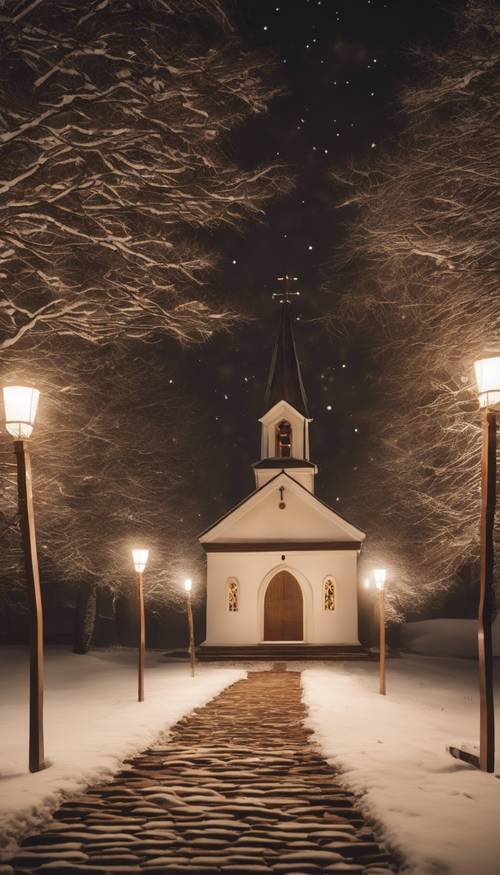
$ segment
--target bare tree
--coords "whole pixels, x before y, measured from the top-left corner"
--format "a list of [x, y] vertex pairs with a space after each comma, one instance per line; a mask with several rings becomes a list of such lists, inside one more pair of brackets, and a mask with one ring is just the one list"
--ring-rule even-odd
[[[0, 70], [0, 340], [4, 381], [35, 382], [44, 394], [36, 436], [35, 482], [41, 559], [45, 578], [81, 585], [79, 608], [79, 649], [86, 649], [95, 586], [116, 594], [130, 577], [130, 549], [133, 539], [144, 539], [151, 548], [151, 571], [146, 577], [149, 601], [174, 600], [179, 574], [192, 552], [197, 518], [189, 488], [196, 449], [189, 439], [190, 411], [170, 391], [160, 342], [163, 337], [187, 344], [203, 341], [238, 318], [235, 308], [212, 301], [205, 288], [218, 259], [209, 235], [222, 226], [240, 230], [245, 220], [261, 218], [270, 200], [291, 187], [289, 171], [278, 165], [241, 170], [229, 156], [231, 130], [254, 115], [264, 112], [281, 89], [267, 82], [269, 59], [243, 50], [219, 0], [93, 0], [83, 5], [75, 0], [21, 0], [3, 6], [0, 14], [2, 63]], [[2, 483], [2, 581], [13, 602], [20, 596], [14, 469], [9, 446], [2, 447], [6, 476]]]
[[500, 349], [500, 312], [498, 306], [498, 273], [500, 246], [500, 209], [498, 197], [500, 157], [500, 11], [490, 0], [474, 0], [458, 15], [455, 33], [444, 50], [427, 49], [415, 52], [422, 84], [408, 86], [401, 97], [405, 128], [397, 146], [364, 169], [354, 168], [335, 183], [348, 187], [342, 203], [352, 211], [344, 266], [352, 282], [352, 291], [341, 297], [340, 318], [363, 332], [372, 353], [374, 404], [366, 413], [367, 451], [359, 492], [360, 512], [371, 532], [372, 556], [386, 556], [400, 585], [392, 610], [399, 615], [438, 597], [452, 585], [460, 569], [477, 558], [480, 457], [480, 425], [472, 366], [475, 357]]
[[207, 338], [230, 313], [210, 306], [201, 296], [203, 281], [215, 259], [193, 232], [224, 225], [237, 226], [244, 218], [261, 215], [267, 201], [289, 186], [288, 175], [277, 166], [241, 171], [224, 153], [224, 136], [247, 116], [264, 111], [277, 90], [262, 82], [263, 58], [240, 51], [219, 3], [190, 0], [172, 4], [163, 0], [94, 0], [84, 7], [75, 0], [33, 2], [21, 0], [0, 18], [2, 30], [0, 145], [0, 265], [3, 293], [0, 309], [1, 349], [11, 348], [29, 333], [35, 340], [48, 334], [72, 336], [94, 344], [122, 336], [146, 337], [159, 328], [183, 341]]
[[[129, 347], [104, 350], [72, 363], [70, 351], [64, 361], [60, 348], [56, 356], [46, 358], [39, 381], [42, 397], [33, 448], [34, 488], [42, 578], [61, 590], [61, 598], [67, 597], [68, 591], [78, 589], [77, 610], [77, 648], [82, 651], [93, 627], [97, 589], [116, 597], [133, 589], [132, 547], [143, 544], [151, 549], [151, 558], [145, 580], [148, 606], [179, 603], [182, 574], [198, 570], [195, 549], [198, 518], [192, 496], [196, 450], [192, 426], [197, 418], [170, 383], [160, 347], [141, 351], [137, 344], [133, 356]], [[5, 528], [2, 534], [2, 591], [11, 603], [22, 602], [22, 580], [17, 573], [21, 562], [17, 515], [15, 463], [10, 443], [2, 441], [2, 509]], [[24, 374], [33, 373], [34, 359], [28, 358], [23, 369], [12, 372], [12, 380], [24, 382]], [[159, 391], [151, 391], [151, 371], [155, 373]]]

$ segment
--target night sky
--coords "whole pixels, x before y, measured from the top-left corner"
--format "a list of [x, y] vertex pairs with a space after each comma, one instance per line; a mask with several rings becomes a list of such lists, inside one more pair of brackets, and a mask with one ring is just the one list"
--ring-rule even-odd
[[397, 97], [402, 85], [416, 75], [409, 45], [445, 42], [451, 23], [449, 11], [462, 3], [439, 4], [430, 0], [343, 2], [336, 0], [295, 0], [284, 2], [238, 0], [234, 17], [245, 48], [265, 49], [274, 56], [288, 94], [274, 101], [269, 114], [240, 127], [227, 147], [236, 162], [247, 167], [277, 159], [293, 166], [298, 182], [292, 195], [279, 201], [261, 225], [248, 226], [244, 237], [225, 233], [213, 239], [221, 254], [221, 269], [214, 282], [215, 292], [246, 313], [250, 319], [232, 333], [220, 335], [210, 344], [191, 352], [172, 351], [175, 386], [191, 399], [198, 416], [200, 433], [199, 460], [194, 476], [199, 505], [200, 530], [255, 488], [250, 464], [259, 458], [259, 418], [264, 412], [264, 390], [277, 324], [277, 306], [271, 295], [278, 287], [276, 277], [285, 273], [298, 276], [301, 295], [296, 306], [296, 338], [313, 420], [311, 431], [311, 457], [320, 467], [317, 489], [322, 498], [347, 515], [356, 482], [356, 471], [370, 460], [369, 418], [371, 365], [369, 350], [357, 347], [347, 335], [329, 333], [317, 320], [335, 309], [335, 289], [341, 290], [335, 271], [348, 215], [336, 208], [337, 194], [329, 181], [329, 171], [373, 159], [374, 151], [392, 147], [400, 126]]

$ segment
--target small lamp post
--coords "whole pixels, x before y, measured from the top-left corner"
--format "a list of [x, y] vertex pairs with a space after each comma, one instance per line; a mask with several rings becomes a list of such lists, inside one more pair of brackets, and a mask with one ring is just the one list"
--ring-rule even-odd
[[144, 701], [144, 669], [145, 647], [145, 624], [144, 605], [143, 574], [148, 561], [149, 549], [132, 549], [132, 556], [137, 577], [138, 591], [137, 589], [138, 603], [139, 631], [138, 642], [138, 702]]
[[494, 545], [493, 540], [496, 497], [497, 412], [500, 408], [500, 356], [496, 355], [477, 360], [475, 364], [479, 403], [482, 413], [481, 509], [480, 516], [480, 597], [478, 619], [478, 644], [480, 691], [480, 742], [479, 769], [493, 773], [495, 757], [495, 740], [493, 678], [492, 625], [494, 556]]
[[382, 568], [378, 568], [373, 571], [375, 582], [379, 595], [379, 693], [386, 696], [385, 656], [385, 591], [386, 569]]
[[186, 578], [184, 582], [184, 588], [186, 592], [187, 602], [187, 610], [189, 633], [189, 649], [191, 664], [191, 671], [193, 678], [195, 675], [195, 649], [194, 632], [191, 597], [192, 585], [192, 581], [190, 578]]
[[32, 433], [39, 400], [39, 390], [24, 386], [8, 386], [3, 388], [6, 430], [14, 439], [14, 447], [17, 465], [18, 503], [30, 613], [30, 692], [29, 725], [29, 770], [36, 773], [44, 768], [43, 699], [44, 683], [43, 640], [43, 614], [37, 552], [32, 490], [31, 462], [27, 442]]

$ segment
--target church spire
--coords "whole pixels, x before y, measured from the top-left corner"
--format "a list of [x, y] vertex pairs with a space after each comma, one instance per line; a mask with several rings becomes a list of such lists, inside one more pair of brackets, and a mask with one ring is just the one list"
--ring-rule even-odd
[[289, 281], [297, 278], [285, 276], [278, 279], [286, 284], [284, 292], [272, 297], [279, 297], [281, 308], [279, 329], [272, 357], [265, 397], [266, 403], [269, 407], [282, 400], [286, 401], [309, 419], [307, 395], [303, 383], [293, 330], [291, 296], [298, 293], [289, 291]]

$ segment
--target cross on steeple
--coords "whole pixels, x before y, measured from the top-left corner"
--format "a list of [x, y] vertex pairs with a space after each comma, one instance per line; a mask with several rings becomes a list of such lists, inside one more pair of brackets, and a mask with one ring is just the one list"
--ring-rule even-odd
[[281, 304], [289, 302], [291, 297], [296, 296], [300, 296], [300, 291], [291, 291], [291, 283], [298, 281], [298, 277], [285, 274], [286, 275], [277, 278], [278, 282], [282, 282], [284, 285], [283, 291], [273, 293], [272, 298], [279, 298]]

